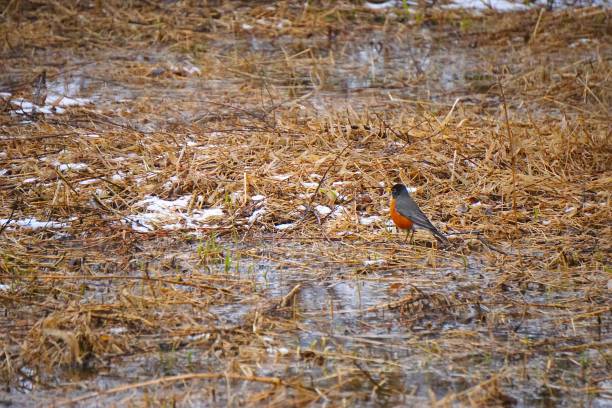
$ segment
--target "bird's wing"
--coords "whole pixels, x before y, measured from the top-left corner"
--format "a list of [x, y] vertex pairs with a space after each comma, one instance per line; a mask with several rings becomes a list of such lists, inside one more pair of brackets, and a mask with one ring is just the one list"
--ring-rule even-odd
[[432, 231], [440, 232], [433, 225], [429, 220], [426, 215], [422, 212], [414, 200], [409, 196], [403, 198], [400, 200], [396, 200], [396, 208], [399, 213], [405, 217], [409, 218], [416, 226]]

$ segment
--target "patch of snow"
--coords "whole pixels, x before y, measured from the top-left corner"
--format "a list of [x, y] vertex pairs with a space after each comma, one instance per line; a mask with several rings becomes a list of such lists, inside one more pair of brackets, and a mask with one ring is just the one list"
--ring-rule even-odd
[[275, 226], [275, 229], [280, 230], [285, 230], [290, 229], [294, 227], [294, 223], [287, 223], [285, 224], [280, 224]]
[[453, 0], [453, 3], [441, 7], [443, 8], [450, 9], [462, 9], [485, 10], [493, 10], [505, 12], [512, 11], [527, 10], [529, 7], [520, 2], [513, 2], [505, 0]]
[[289, 349], [285, 347], [279, 347], [277, 348], [271, 347], [267, 349], [267, 350], [269, 354], [276, 354], [285, 355], [289, 354]]
[[373, 216], [360, 217], [359, 222], [361, 225], [370, 225], [379, 221], [383, 218], [382, 217], [375, 215]]
[[99, 179], [95, 178], [91, 178], [93, 179], [87, 179], [80, 182], [78, 183], [81, 185], [87, 185], [95, 183], [99, 181]]
[[33, 183], [39, 180], [36, 178], [27, 178], [22, 181], [23, 184], [28, 184]]
[[245, 30], [248, 31], [253, 29], [253, 26], [249, 24], [245, 23], [243, 23], [241, 27]]
[[251, 199], [252, 201], [256, 201], [255, 202], [264, 200], [266, 197], [262, 195], [254, 195], [256, 196], [252, 196]]
[[274, 175], [269, 177], [271, 178], [278, 181], [284, 181], [288, 179], [293, 175], [291, 174], [282, 174], [278, 175]]
[[83, 163], [70, 163], [64, 164], [56, 163], [55, 165], [59, 171], [67, 171], [71, 170], [76, 171], [85, 170], [88, 168], [87, 164]]
[[325, 216], [336, 217], [342, 213], [345, 209], [344, 207], [339, 205], [335, 207], [332, 214], [332, 209], [326, 206], [320, 205], [316, 205], [315, 209], [321, 216]]
[[316, 187], [320, 184], [319, 183], [311, 182], [301, 182], [302, 185], [307, 188], [318, 188]]
[[59, 114], [64, 113], [64, 109], [60, 107], [55, 107], [47, 105], [41, 107], [31, 102], [21, 98], [17, 98], [10, 101], [10, 103], [18, 107], [15, 111], [18, 114], [31, 114], [37, 112], [47, 114], [52, 114], [57, 113]]
[[53, 229], [62, 228], [66, 228], [70, 226], [70, 223], [51, 221], [39, 221], [34, 218], [18, 220], [0, 219], [0, 226], [6, 226], [11, 227], [15, 225], [25, 228], [35, 229], [48, 228]]
[[125, 333], [128, 331], [127, 328], [123, 327], [119, 326], [121, 327], [114, 327], [110, 328], [109, 332], [113, 335], [117, 335]]
[[371, 3], [367, 1], [365, 2], [364, 6], [369, 9], [372, 10], [384, 10], [390, 8], [398, 7], [399, 6], [398, 1], [394, 0], [390, 0], [382, 3]]
[[266, 210], [264, 207], [253, 212], [249, 218], [248, 219], [248, 224], [251, 225], [262, 215], [265, 214]]
[[383, 259], [378, 259], [374, 260], [364, 260], [363, 262], [364, 266], [379, 265], [386, 263], [387, 262]]
[[329, 207], [321, 205], [317, 205], [315, 208], [315, 209], [320, 215], [325, 216], [331, 213], [332, 211]]
[[122, 180], [125, 179], [126, 175], [124, 172], [120, 171], [119, 171], [111, 176], [111, 180], [117, 182]]
[[125, 218], [135, 231], [144, 232], [152, 231], [157, 227], [168, 229], [195, 228], [203, 226], [203, 222], [216, 217], [220, 217], [224, 214], [222, 208], [199, 209], [193, 210], [190, 215], [181, 211], [187, 209], [192, 197], [191, 195], [186, 195], [173, 200], [164, 200], [154, 196], [147, 196], [142, 200], [136, 203], [135, 207], [141, 208], [145, 211]]
[[86, 105], [92, 103], [91, 99], [83, 98], [73, 98], [60, 95], [49, 95], [46, 99], [47, 105], [56, 106], [68, 107], [73, 106], [81, 106]]
[[0, 284], [0, 291], [9, 291], [10, 287], [9, 285], [4, 284]]
[[8, 169], [0, 169], [0, 176], [2, 176], [6, 174], [7, 172], [8, 174]]
[[163, 186], [165, 188], [171, 188], [173, 184], [179, 181], [179, 180], [178, 176], [171, 176], [168, 181], [165, 182]]

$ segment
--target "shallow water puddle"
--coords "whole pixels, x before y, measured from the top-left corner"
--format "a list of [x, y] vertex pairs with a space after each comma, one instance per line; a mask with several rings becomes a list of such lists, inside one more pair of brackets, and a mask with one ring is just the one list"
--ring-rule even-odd
[[[594, 330], [591, 323], [566, 321], [563, 312], [550, 311], [550, 304], [580, 295], [574, 292], [507, 291], [501, 298], [494, 295], [493, 276], [480, 265], [478, 258], [471, 258], [468, 270], [452, 265], [461, 263], [450, 253], [444, 255], [435, 269], [422, 267], [423, 248], [414, 247], [414, 252], [402, 261], [404, 265], [382, 271], [364, 271], [361, 267], [339, 266], [338, 257], [361, 257], [349, 248], [337, 243], [287, 243], [250, 248], [214, 240], [214, 244], [198, 244], [167, 252], [161, 260], [173, 259], [174, 273], [154, 262], [148, 264], [147, 275], [168, 280], [153, 290], [145, 283], [123, 288], [135, 298], [145, 296], [151, 289], [157, 294], [163, 313], [186, 313], [196, 319], [204, 314], [214, 319], [216, 327], [210, 332], [203, 326], [194, 326], [183, 336], [180, 329], [142, 336], [142, 341], [153, 346], [151, 353], [137, 353], [107, 367], [108, 373], [93, 379], [98, 387], [124, 383], [128, 371], [135, 382], [150, 375], [169, 376], [192, 371], [214, 372], [216, 358], [229, 352], [255, 375], [299, 378], [303, 387], [328, 389], [339, 385], [338, 392], [367, 400], [373, 389], [395, 403], [424, 403], [433, 394], [440, 398], [452, 391], [464, 392], [481, 380], [484, 372], [515, 370], [537, 371], [552, 360], [545, 354], [532, 356], [531, 348], [541, 343], [544, 348], [547, 336], [567, 336], [568, 344]], [[197, 288], [180, 284], [207, 281], [219, 283], [225, 281], [235, 288], [204, 309], [167, 304], [162, 296], [177, 293], [162, 290], [164, 286], [190, 294], [192, 302], [198, 299]], [[499, 384], [505, 397], [521, 406], [546, 400], [545, 396], [537, 397], [537, 386], [517, 377], [517, 384]], [[224, 333], [245, 333], [238, 349], [223, 348]], [[554, 366], [560, 369], [574, 358], [573, 352], [553, 356]], [[115, 336], [134, 335], [127, 326], [110, 329]], [[244, 393], [260, 389], [260, 385], [243, 385]], [[377, 252], [395, 256], [384, 244]], [[223, 401], [231, 397], [208, 394], [208, 399], [219, 398]], [[602, 357], [596, 353], [589, 356], [595, 362]], [[215, 386], [223, 388], [227, 385], [222, 381]], [[283, 301], [290, 292], [296, 296]], [[569, 383], [580, 380], [567, 377]], [[517, 360], [515, 354], [526, 353]], [[529, 302], [519, 304], [519, 298]]]

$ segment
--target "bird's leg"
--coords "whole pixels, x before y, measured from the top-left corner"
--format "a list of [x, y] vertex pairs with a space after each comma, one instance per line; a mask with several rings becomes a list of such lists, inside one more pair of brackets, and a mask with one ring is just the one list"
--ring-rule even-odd
[[411, 235], [410, 242], [413, 246], [414, 244], [414, 230], [415, 232], [414, 228], [411, 228]]
[[408, 237], [410, 230], [406, 230], [406, 234], [405, 241], [404, 240], [405, 244], [408, 240]]

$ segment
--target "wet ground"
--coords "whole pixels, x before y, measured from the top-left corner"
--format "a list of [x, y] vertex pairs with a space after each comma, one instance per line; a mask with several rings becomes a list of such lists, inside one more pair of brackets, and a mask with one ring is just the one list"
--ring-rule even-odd
[[[38, 293], [29, 292], [27, 279], [0, 280], [4, 301], [28, 291], [29, 300], [21, 303], [2, 326], [16, 339], [26, 330], [35, 330], [14, 348], [36, 345], [35, 334], [68, 344], [66, 325], [83, 329], [77, 343], [92, 350], [86, 357], [43, 374], [26, 365], [14, 368], [19, 386], [9, 385], [0, 393], [0, 406], [55, 405], [167, 405], [192, 406], [229, 405], [416, 406], [431, 404], [494, 406], [610, 406], [610, 329], [608, 277], [598, 267], [543, 268], [549, 257], [541, 253], [520, 253], [507, 244], [503, 250], [473, 253], [432, 247], [422, 234], [413, 247], [402, 242], [404, 236], [389, 230], [386, 214], [364, 214], [360, 216], [381, 216], [361, 234], [307, 238], [255, 228], [247, 233], [222, 227], [218, 236], [209, 231], [219, 226], [202, 214], [199, 219], [157, 218], [150, 224], [130, 213], [115, 224], [137, 232], [128, 242], [107, 240], [100, 232], [79, 231], [76, 220], [65, 215], [64, 224], [5, 223], [8, 228], [41, 228], [31, 233], [53, 244], [29, 247], [46, 273], [36, 279], [54, 296], [35, 312]], [[298, 40], [288, 35], [259, 36], [256, 27], [244, 22], [233, 38], [220, 38], [197, 47], [190, 57], [176, 50], [159, 47], [113, 50], [92, 60], [85, 51], [39, 50], [31, 57], [38, 61], [59, 61], [60, 73], [47, 78], [51, 101], [44, 120], [62, 122], [60, 107], [80, 106], [93, 125], [75, 126], [81, 136], [90, 126], [92, 138], [102, 137], [95, 128], [99, 124], [140, 134], [184, 132], [194, 146], [209, 151], [214, 144], [223, 145], [228, 133], [270, 130], [276, 110], [292, 110], [297, 118], [332, 116], [344, 111], [356, 118], [368, 111], [385, 117], [425, 110], [448, 112], [459, 97], [464, 105], [485, 113], [499, 108], [500, 95], [488, 91], [495, 85], [500, 65], [511, 72], [529, 52], [493, 54], [493, 44], [435, 27], [386, 30], [355, 27], [355, 31], [329, 29]], [[14, 96], [3, 95], [21, 126], [38, 125], [36, 115]], [[580, 274], [581, 285], [548, 285], [546, 276], [551, 273]], [[586, 58], [592, 57], [594, 40], [579, 40], [571, 47]], [[220, 129], [214, 127], [221, 120], [248, 120], [251, 127]], [[7, 186], [44, 185], [39, 179], [27, 182], [20, 176], [7, 175]], [[514, 112], [528, 111], [534, 100], [508, 101]], [[116, 151], [105, 158], [139, 161], [135, 152]], [[6, 86], [25, 80], [7, 71], [0, 79]], [[526, 38], [510, 33], [505, 44], [524, 46]], [[564, 60], [563, 50], [545, 55], [549, 65]], [[506, 261], [516, 255], [525, 259], [519, 267]], [[104, 175], [118, 183], [125, 175], [119, 172]], [[59, 146], [40, 146], [53, 157]], [[147, 183], [147, 174], [140, 174], [134, 183]], [[557, 115], [557, 107], [537, 114]], [[205, 135], [188, 127], [198, 125]], [[52, 246], [62, 241], [62, 252]]]

